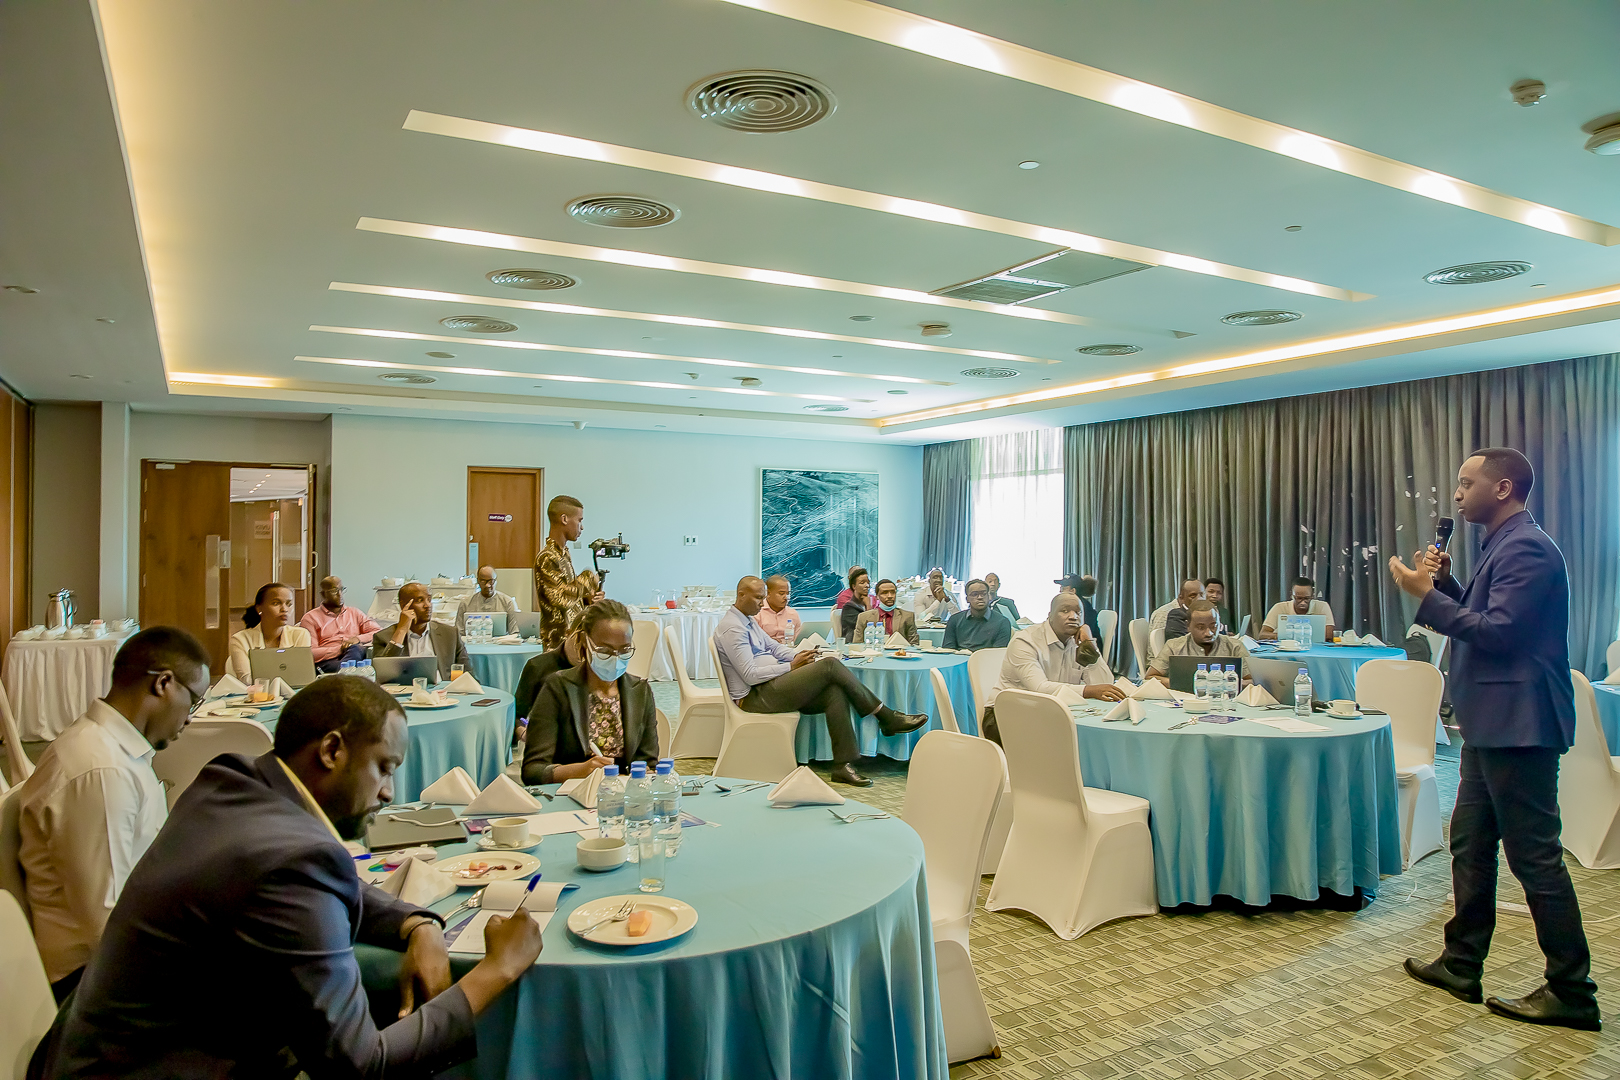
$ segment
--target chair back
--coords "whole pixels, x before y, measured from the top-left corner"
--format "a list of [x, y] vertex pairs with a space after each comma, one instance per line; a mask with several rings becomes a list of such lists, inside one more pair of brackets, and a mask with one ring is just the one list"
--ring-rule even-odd
[[1233, 633], [1240, 636], [1246, 633], [1249, 627], [1251, 620], [1251, 616], [1245, 613], [1239, 621], [1237, 626]]
[[1008, 649], [1004, 648], [986, 648], [970, 654], [968, 658], [968, 675], [975, 701], [976, 718], [982, 732], [983, 728], [983, 716], [991, 689], [997, 684]]
[[1576, 727], [1574, 743], [1570, 752], [1564, 756], [1560, 769], [1561, 778], [1588, 761], [1602, 763], [1604, 773], [1620, 772], [1613, 764], [1612, 749], [1608, 744], [1597, 708], [1595, 693], [1590, 682], [1581, 672], [1571, 670], [1576, 710]]
[[1102, 658], [1112, 666], [1113, 647], [1118, 625], [1118, 612], [1110, 609], [1103, 609], [1096, 612], [1097, 623], [1102, 636], [1100, 644]]
[[0, 796], [0, 889], [14, 896], [25, 917], [31, 922], [31, 911], [26, 888], [26, 877], [20, 859], [21, 785]]
[[1607, 675], [1612, 675], [1620, 670], [1620, 639], [1608, 645], [1606, 652]]
[[960, 729], [946, 683], [941, 670], [933, 667], [930, 671], [930, 679], [935, 700], [937, 717], [944, 731], [960, 734]]
[[1414, 623], [1408, 627], [1407, 637], [1415, 633], [1422, 635], [1428, 643], [1430, 654], [1430, 663], [1439, 671], [1442, 658], [1449, 641], [1447, 636]]
[[168, 807], [172, 810], [179, 797], [206, 765], [221, 754], [236, 753], [256, 758], [272, 750], [273, 740], [267, 729], [255, 720], [231, 718], [193, 720], [175, 741], [154, 755], [151, 766], [165, 789]]
[[[496, 580], [496, 587], [513, 599], [520, 613], [538, 611], [535, 601], [535, 582], [534, 567], [530, 565], [525, 567], [495, 568]], [[516, 627], [508, 626], [509, 632]]]
[[1149, 660], [1163, 651], [1167, 640], [1167, 629], [1152, 629], [1149, 634], [1149, 651], [1148, 656]]
[[657, 652], [660, 636], [660, 624], [649, 620], [633, 620], [632, 644], [634, 651], [626, 673], [645, 680], [649, 677]]
[[1023, 803], [1072, 805], [1083, 828], [1088, 818], [1079, 759], [1075, 723], [1067, 707], [1055, 697], [1011, 688], [1002, 690], [995, 699], [996, 715], [1014, 798], [1015, 828]]
[[0, 983], [0, 1077], [4, 1080], [24, 1080], [32, 1054], [53, 1023], [58, 1009], [27, 919], [9, 894], [0, 893], [0, 967], [7, 975]]
[[1401, 659], [1376, 659], [1360, 665], [1355, 678], [1355, 697], [1359, 705], [1383, 710], [1389, 714], [1394, 742], [1394, 755], [1397, 768], [1409, 770], [1422, 765], [1433, 765], [1435, 758], [1434, 721], [1439, 709], [1444, 688], [1444, 679], [1438, 668], [1426, 663]]
[[721, 695], [728, 717], [738, 720], [742, 719], [745, 715], [732, 698], [725, 671], [721, 663], [717, 647], [712, 636], [707, 643], [713, 665], [714, 665]]
[[6, 766], [9, 773], [9, 784], [20, 785], [33, 773], [34, 767], [23, 747], [18, 727], [4, 686], [0, 683], [0, 742], [4, 743], [7, 760]]
[[690, 695], [698, 689], [688, 672], [679, 636], [674, 626], [664, 626], [663, 631], [664, 642], [677, 677], [683, 695]]
[[913, 747], [901, 816], [919, 835], [923, 842], [930, 911], [933, 920], [969, 918], [976, 904], [984, 848], [1001, 793], [1004, 759], [1001, 749], [988, 740], [948, 731], [929, 731]]
[[655, 709], [655, 715], [658, 737], [658, 755], [660, 760], [671, 757], [671, 745], [672, 741], [671, 726], [668, 718], [662, 709]]
[[1150, 640], [1149, 633], [1149, 619], [1132, 619], [1128, 625], [1128, 631], [1139, 677], [1145, 677], [1148, 664], [1151, 658], [1149, 651]]

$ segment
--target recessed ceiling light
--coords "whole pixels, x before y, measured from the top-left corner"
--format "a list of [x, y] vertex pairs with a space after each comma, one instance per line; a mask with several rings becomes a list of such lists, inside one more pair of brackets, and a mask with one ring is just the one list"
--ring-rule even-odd
[[5, 291], [21, 294], [37, 294], [39, 290], [28, 286], [17, 284], [10, 284], [4, 286]]
[[70, 378], [81, 380], [89, 380], [93, 378], [93, 376], [86, 374], [72, 374]]
[[428, 357], [439, 359], [451, 359], [455, 358], [455, 354], [442, 351], [430, 351], [425, 353]]
[[1425, 280], [1431, 284], [1444, 285], [1472, 285], [1504, 280], [1524, 274], [1534, 267], [1531, 263], [1520, 261], [1498, 261], [1464, 264], [1440, 269], [1425, 275]]
[[869, 322], [874, 320], [876, 316], [868, 315], [853, 315], [848, 317], [849, 321], [862, 322]]
[[1531, 288], [1543, 288], [1547, 287], [1547, 283], [1536, 283], [1529, 286]]
[[1284, 231], [1292, 233], [1297, 233], [1304, 230], [1302, 225], [1291, 225], [1285, 227]]
[[458, 315], [441, 318], [438, 323], [446, 328], [484, 334], [501, 334], [515, 332], [518, 328], [515, 324], [483, 315]]
[[892, 395], [907, 395], [909, 392], [905, 390], [897, 389], [886, 391]]
[[378, 375], [379, 380], [400, 384], [417, 385], [425, 385], [437, 382], [435, 377], [409, 372], [389, 372]]
[[1018, 168], [1025, 170], [1033, 170], [1039, 168], [1041, 163], [1033, 160], [1027, 160], [1018, 163]]
[[1291, 311], [1267, 309], [1232, 313], [1222, 318], [1221, 323], [1236, 326], [1261, 326], [1276, 325], [1296, 321], [1302, 318], [1300, 313]]
[[568, 204], [567, 213], [576, 220], [597, 226], [621, 229], [655, 228], [671, 223], [679, 218], [681, 212], [675, 207], [649, 199], [631, 195], [604, 195], [579, 198]]
[[828, 404], [818, 404], [803, 407], [807, 410], [828, 413], [847, 412], [849, 406]]
[[1089, 355], [1105, 356], [1128, 355], [1142, 351], [1139, 346], [1121, 343], [1115, 344], [1102, 344], [1080, 347], [1075, 350], [1079, 353]]
[[807, 76], [777, 70], [741, 70], [713, 76], [691, 87], [687, 95], [687, 106], [700, 117], [725, 128], [748, 133], [776, 133], [801, 129], [832, 115], [837, 107], [836, 99], [830, 90], [818, 81]]
[[1004, 379], [1017, 377], [1020, 373], [1014, 369], [989, 367], [977, 367], [964, 370], [960, 373], [965, 377], [977, 379]]
[[277, 388], [282, 380], [272, 378], [210, 373], [188, 372], [169, 372], [167, 381], [172, 385], [184, 385], [191, 384], [267, 388]]
[[104, 324], [110, 325], [115, 324], [116, 320], [112, 318], [104, 317], [98, 317], [95, 321]]
[[[1585, 144], [1585, 149], [1592, 153], [1602, 156], [1611, 156], [1620, 154], [1620, 120], [1615, 120], [1611, 117], [1603, 117], [1597, 122], [1600, 126], [1594, 127], [1590, 123], [1583, 128], [1590, 131], [1590, 137]], [[1611, 121], [1605, 124], [1604, 120]]]
[[546, 270], [513, 268], [493, 271], [485, 275], [488, 280], [497, 285], [510, 288], [526, 290], [556, 290], [569, 288], [577, 285], [577, 279], [567, 275]]

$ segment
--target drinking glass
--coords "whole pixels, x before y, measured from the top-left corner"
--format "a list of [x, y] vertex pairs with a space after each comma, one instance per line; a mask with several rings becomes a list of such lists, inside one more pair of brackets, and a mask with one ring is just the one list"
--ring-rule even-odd
[[426, 692], [428, 685], [428, 680], [424, 677], [418, 677], [413, 679], [413, 689], [417, 691]]
[[457, 663], [451, 665], [451, 677], [453, 681], [461, 676], [465, 670], [462, 664]]
[[665, 840], [660, 836], [648, 833], [641, 836], [639, 840], [639, 864], [641, 876], [639, 887], [640, 891], [648, 893], [657, 893], [663, 890], [665, 882]]

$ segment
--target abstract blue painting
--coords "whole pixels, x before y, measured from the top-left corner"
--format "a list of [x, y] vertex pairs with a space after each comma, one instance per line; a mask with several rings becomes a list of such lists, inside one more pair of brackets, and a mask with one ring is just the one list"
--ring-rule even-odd
[[846, 585], [847, 570], [853, 565], [867, 566], [875, 582], [878, 576], [879, 530], [878, 473], [761, 469], [761, 546], [763, 575], [784, 574], [792, 585], [792, 603], [798, 607], [831, 605]]

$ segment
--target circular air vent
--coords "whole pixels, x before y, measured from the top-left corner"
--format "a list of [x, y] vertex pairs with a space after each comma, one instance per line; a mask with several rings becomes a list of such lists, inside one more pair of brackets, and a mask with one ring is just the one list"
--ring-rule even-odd
[[511, 288], [529, 290], [553, 290], [570, 288], [577, 284], [577, 280], [567, 275], [538, 269], [504, 269], [491, 272], [486, 275], [487, 279], [497, 285]]
[[869, 322], [874, 320], [876, 316], [868, 315], [853, 315], [848, 317], [849, 321], [864, 322]]
[[680, 213], [677, 208], [648, 199], [625, 195], [605, 195], [580, 198], [570, 203], [567, 208], [568, 214], [581, 222], [610, 228], [648, 228], [666, 225], [678, 219]]
[[1081, 347], [1076, 349], [1077, 353], [1096, 356], [1112, 356], [1133, 354], [1141, 351], [1141, 347], [1133, 345], [1120, 343], [1118, 344], [1103, 344]]
[[835, 404], [814, 404], [803, 407], [808, 411], [814, 411], [828, 413], [848, 412], [848, 406]]
[[436, 378], [427, 375], [405, 372], [391, 372], [378, 375], [379, 380], [400, 384], [417, 385], [432, 384], [436, 382]]
[[438, 321], [446, 328], [484, 334], [495, 334], [510, 333], [519, 329], [515, 324], [483, 315], [458, 315], [444, 318]]
[[1232, 313], [1222, 318], [1223, 323], [1236, 326], [1266, 326], [1292, 322], [1302, 318], [1301, 313], [1282, 310], [1257, 310]]
[[960, 373], [965, 377], [977, 379], [1004, 379], [1016, 377], [1021, 373], [1016, 370], [1007, 368], [987, 367], [977, 367], [964, 370]]
[[1518, 276], [1532, 269], [1532, 264], [1521, 261], [1498, 261], [1464, 264], [1440, 269], [1425, 275], [1425, 280], [1431, 284], [1444, 285], [1468, 285], [1488, 283]]
[[698, 83], [688, 91], [687, 104], [699, 117], [729, 129], [750, 133], [771, 133], [798, 130], [831, 116], [837, 106], [835, 97], [824, 85], [809, 77], [784, 71], [766, 70], [745, 70], [721, 74]]

